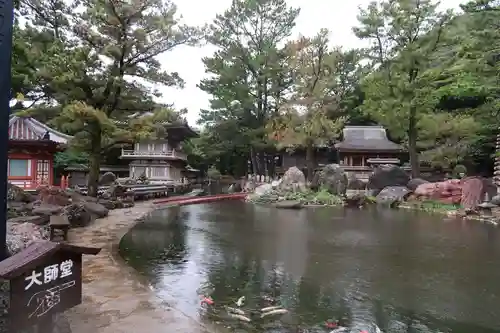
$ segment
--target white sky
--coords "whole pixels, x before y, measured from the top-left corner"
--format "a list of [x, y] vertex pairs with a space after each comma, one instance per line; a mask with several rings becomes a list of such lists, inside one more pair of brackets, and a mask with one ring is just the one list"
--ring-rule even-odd
[[[308, 36], [314, 35], [322, 28], [328, 28], [331, 32], [331, 38], [332, 44], [349, 48], [361, 46], [359, 41], [353, 34], [351, 28], [357, 24], [358, 7], [368, 5], [371, 0], [286, 0], [291, 7], [302, 7], [293, 36], [300, 34]], [[164, 67], [171, 71], [177, 71], [186, 82], [185, 89], [162, 88], [163, 96], [162, 101], [168, 103], [174, 103], [176, 108], [185, 108], [189, 110], [187, 118], [190, 125], [195, 126], [200, 109], [209, 107], [209, 96], [195, 86], [205, 77], [204, 67], [201, 59], [212, 54], [214, 50], [213, 46], [208, 45], [200, 48], [180, 47], [159, 57]], [[200, 0], [180, 0], [176, 2], [179, 13], [183, 16], [185, 23], [192, 25], [201, 25], [212, 22], [216, 14], [221, 13], [230, 6], [232, 0], [218, 0], [214, 1]], [[463, 0], [441, 0], [442, 8], [458, 8], [459, 4], [467, 2]]]

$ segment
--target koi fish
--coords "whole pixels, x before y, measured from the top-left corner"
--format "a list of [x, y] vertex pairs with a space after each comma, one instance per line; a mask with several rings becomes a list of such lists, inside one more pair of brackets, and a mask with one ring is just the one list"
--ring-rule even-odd
[[279, 315], [288, 313], [288, 310], [284, 309], [276, 309], [274, 310], [270, 310], [272, 311], [265, 312], [261, 314], [261, 318], [264, 318], [265, 316], [272, 315]]
[[228, 313], [228, 315], [232, 318], [240, 320], [245, 322], [249, 322], [251, 321], [250, 318], [247, 317], [240, 314]]
[[201, 304], [204, 304], [213, 305], [214, 303], [213, 299], [209, 298], [211, 297], [201, 296]]
[[335, 329], [330, 332], [331, 333], [342, 333], [347, 331], [349, 329], [346, 327], [339, 327]]
[[281, 309], [283, 307], [279, 306], [269, 306], [271, 307], [266, 307], [261, 309], [260, 311], [263, 312], [267, 312], [272, 311], [277, 309]]
[[239, 307], [241, 307], [243, 304], [245, 300], [245, 296], [242, 296], [237, 300], [236, 305]]
[[225, 305], [225, 309], [229, 312], [232, 313], [230, 312], [241, 315], [245, 315], [245, 312], [243, 310], [239, 309], [226, 306]]

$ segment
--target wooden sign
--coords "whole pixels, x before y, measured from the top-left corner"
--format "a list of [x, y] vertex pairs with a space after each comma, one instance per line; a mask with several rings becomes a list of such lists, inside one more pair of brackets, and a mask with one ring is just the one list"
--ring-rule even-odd
[[99, 253], [100, 248], [90, 248], [46, 241], [41, 241], [33, 244], [22, 251], [0, 263], [0, 278], [10, 279], [10, 297], [9, 318], [12, 331], [16, 332], [24, 328], [45, 322], [55, 314], [64, 311], [81, 303], [82, 299], [82, 254], [95, 254]]

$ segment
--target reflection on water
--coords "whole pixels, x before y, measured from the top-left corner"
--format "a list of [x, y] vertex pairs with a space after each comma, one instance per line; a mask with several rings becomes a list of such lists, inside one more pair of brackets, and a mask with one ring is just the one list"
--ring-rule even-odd
[[[123, 239], [121, 245], [122, 254], [132, 266], [147, 277], [160, 297], [175, 301], [175, 306], [191, 316], [222, 323], [231, 330], [242, 332], [329, 332], [324, 323], [330, 319], [340, 319], [348, 323], [356, 333], [363, 329], [374, 333], [376, 325], [386, 332], [415, 332], [500, 333], [499, 307], [500, 301], [500, 241], [498, 232], [482, 224], [444, 221], [440, 217], [403, 211], [383, 210], [365, 211], [324, 208], [298, 210], [279, 210], [237, 202], [223, 202], [213, 204], [188, 206], [154, 212], [149, 219], [133, 228]], [[228, 317], [222, 306], [234, 306], [240, 296], [247, 297], [243, 309], [252, 320], [250, 324], [242, 324]], [[259, 318], [258, 310], [262, 307], [277, 304], [282, 305], [291, 312], [281, 317]], [[200, 295], [211, 296], [216, 305], [205, 310], [200, 303]]]

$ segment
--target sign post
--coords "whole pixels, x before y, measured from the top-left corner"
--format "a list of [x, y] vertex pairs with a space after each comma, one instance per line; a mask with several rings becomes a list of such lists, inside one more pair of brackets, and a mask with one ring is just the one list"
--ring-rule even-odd
[[9, 310], [10, 332], [19, 332], [28, 327], [37, 326], [40, 333], [51, 332], [53, 315], [64, 311], [81, 303], [82, 299], [82, 254], [95, 255], [100, 252], [100, 248], [93, 248], [76, 246], [63, 243], [56, 243], [48, 241], [40, 241], [31, 245], [24, 250], [5, 260], [0, 263], [0, 278], [10, 280], [10, 303]]
[[8, 142], [9, 136], [8, 131], [10, 110], [11, 88], [11, 57], [12, 43], [13, 21], [13, 0], [0, 0], [0, 261], [7, 258], [6, 235], [7, 205], [7, 180]]

